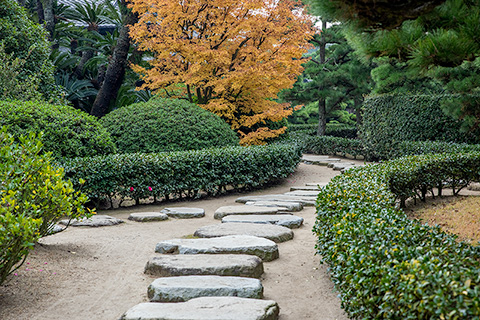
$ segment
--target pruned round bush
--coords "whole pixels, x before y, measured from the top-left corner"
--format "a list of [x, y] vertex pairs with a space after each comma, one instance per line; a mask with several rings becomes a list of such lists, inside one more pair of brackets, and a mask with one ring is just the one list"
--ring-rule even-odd
[[44, 150], [51, 152], [56, 157], [78, 157], [91, 156], [111, 153], [115, 151], [115, 146], [109, 134], [99, 123], [96, 118], [81, 111], [68, 106], [60, 106], [37, 102], [4, 101], [0, 101], [0, 126], [7, 125], [10, 133], [17, 137], [28, 134], [28, 132], [44, 132], [43, 138]]
[[119, 152], [127, 153], [140, 152], [157, 152], [174, 151], [197, 150], [206, 148], [238, 145], [238, 138], [229, 125], [216, 115], [184, 100], [163, 99], [157, 98], [147, 102], [139, 103], [117, 109], [102, 118], [101, 122], [110, 133], [118, 148]]

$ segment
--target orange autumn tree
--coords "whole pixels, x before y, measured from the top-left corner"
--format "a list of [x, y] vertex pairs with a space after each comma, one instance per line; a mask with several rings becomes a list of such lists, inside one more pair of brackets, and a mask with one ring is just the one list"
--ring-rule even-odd
[[130, 35], [137, 44], [140, 50], [151, 52], [154, 58], [149, 61], [149, 67], [134, 66], [134, 71], [141, 73], [145, 83], [143, 87], [165, 96], [186, 99], [222, 117], [235, 130], [239, 132], [242, 145], [262, 144], [266, 138], [278, 136], [285, 131], [285, 127], [276, 130], [270, 129], [265, 125], [267, 121], [279, 122], [292, 113], [288, 104], [281, 104], [275, 101], [278, 91], [292, 86], [296, 78], [304, 69], [300, 66], [304, 61], [301, 56], [309, 47], [308, 41], [313, 33], [311, 22], [308, 16], [302, 14], [302, 8], [297, 1], [279, 0], [132, 0], [130, 7], [139, 17], [138, 23], [130, 27]]

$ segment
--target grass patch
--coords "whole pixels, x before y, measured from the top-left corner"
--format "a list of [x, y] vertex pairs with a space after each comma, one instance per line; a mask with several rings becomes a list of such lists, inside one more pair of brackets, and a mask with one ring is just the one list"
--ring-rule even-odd
[[426, 202], [407, 210], [408, 216], [413, 219], [418, 219], [431, 226], [439, 225], [444, 232], [458, 235], [458, 241], [466, 241], [475, 245], [480, 242], [480, 196], [461, 196], [430, 199]]

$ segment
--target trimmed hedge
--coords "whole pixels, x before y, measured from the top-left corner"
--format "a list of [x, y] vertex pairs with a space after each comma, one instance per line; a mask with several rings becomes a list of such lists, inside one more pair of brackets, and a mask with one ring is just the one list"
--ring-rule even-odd
[[81, 178], [87, 181], [82, 186], [82, 192], [86, 193], [92, 200], [107, 199], [111, 201], [113, 197], [128, 198], [139, 200], [152, 196], [156, 198], [186, 194], [194, 197], [202, 190], [210, 194], [218, 194], [227, 186], [231, 186], [236, 189], [260, 186], [274, 180], [284, 178], [294, 171], [301, 158], [301, 148], [297, 146], [288, 144], [277, 144], [266, 146], [238, 147], [230, 147], [180, 152], [149, 154], [136, 153], [132, 154], [123, 154], [71, 159], [65, 160], [62, 164], [66, 171], [66, 175], [76, 182]]
[[396, 200], [418, 195], [422, 197], [428, 189], [446, 184], [454, 186], [456, 191], [470, 180], [480, 178], [480, 152], [468, 154], [434, 154], [406, 157], [380, 164], [347, 170], [345, 174], [336, 177], [322, 190], [317, 200], [317, 218], [314, 230], [318, 237], [317, 250], [322, 257], [322, 261], [330, 265], [331, 276], [341, 296], [343, 307], [353, 319], [480, 319], [480, 247], [456, 241], [456, 236], [441, 231], [439, 227], [430, 227], [408, 219], [404, 212], [395, 208]]
[[371, 96], [366, 98], [363, 105], [364, 109], [361, 131], [361, 136], [366, 148], [370, 152], [373, 150], [378, 153], [385, 153], [384, 149], [390, 149], [393, 141], [440, 141], [462, 143], [479, 143], [479, 137], [471, 133], [462, 132], [461, 128], [463, 124], [463, 120], [456, 120], [452, 117], [445, 114], [442, 110], [441, 105], [449, 101], [456, 96], [444, 94], [445, 95], [389, 95]]
[[177, 151], [196, 150], [207, 148], [239, 145], [239, 140], [236, 134], [225, 121], [216, 115], [200, 107], [185, 100], [175, 99], [154, 98], [146, 102], [139, 103], [117, 109], [103, 117], [100, 121], [112, 136], [118, 148], [120, 153], [133, 153], [138, 152], [149, 153]]
[[335, 155], [339, 155], [344, 156], [347, 154], [354, 156], [364, 155], [365, 152], [363, 144], [361, 140], [326, 136], [309, 136], [302, 139], [300, 143], [303, 147], [304, 152], [318, 154]]
[[8, 131], [16, 137], [23, 135], [28, 135], [29, 132], [44, 133], [42, 139], [45, 151], [52, 152], [53, 156], [57, 158], [64, 157], [80, 157], [111, 153], [115, 151], [115, 146], [109, 134], [98, 122], [96, 118], [72, 107], [53, 105], [41, 102], [5, 101], [0, 101], [0, 126], [4, 125], [8, 126]]
[[[329, 136], [353, 139], [357, 137], [357, 129], [355, 126], [351, 126], [344, 124], [338, 123], [326, 123], [326, 135]], [[303, 135], [315, 136], [317, 132], [318, 124], [290, 124], [288, 126], [287, 133], [292, 133], [297, 132], [301, 130]]]

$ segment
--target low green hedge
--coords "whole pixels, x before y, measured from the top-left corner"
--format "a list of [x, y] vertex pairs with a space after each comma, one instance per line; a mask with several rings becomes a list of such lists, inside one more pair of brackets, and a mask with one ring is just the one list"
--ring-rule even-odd
[[317, 154], [334, 155], [338, 154], [339, 155], [344, 156], [347, 154], [354, 156], [364, 155], [365, 153], [363, 145], [361, 140], [326, 136], [309, 136], [302, 139], [300, 143], [303, 147], [304, 152]]
[[[329, 136], [335, 137], [348, 138], [353, 139], [357, 137], [357, 127], [339, 123], [326, 123], [326, 135]], [[287, 133], [297, 132], [301, 131], [303, 135], [316, 136], [317, 131], [318, 127], [318, 124], [290, 124], [288, 126]]]
[[200, 191], [204, 191], [210, 194], [217, 194], [229, 186], [236, 188], [244, 187], [255, 187], [277, 179], [284, 178], [294, 171], [301, 158], [301, 147], [289, 144], [276, 144], [265, 146], [239, 147], [230, 147], [179, 152], [148, 154], [137, 153], [131, 154], [121, 154], [71, 159], [65, 160], [62, 164], [66, 171], [66, 175], [76, 182], [81, 178], [86, 181], [82, 186], [82, 192], [86, 193], [92, 200], [107, 199], [111, 201], [113, 197], [128, 198], [139, 200], [152, 196], [156, 198], [183, 194], [194, 196]]
[[314, 231], [318, 237], [317, 250], [322, 257], [322, 261], [330, 265], [331, 276], [341, 296], [343, 307], [353, 319], [480, 319], [480, 247], [456, 241], [456, 236], [441, 231], [439, 227], [430, 227], [409, 219], [404, 212], [396, 208], [396, 201], [418, 194], [423, 197], [427, 189], [446, 184], [453, 185], [457, 190], [470, 180], [480, 178], [480, 152], [466, 154], [432, 154], [406, 157], [384, 163], [348, 170], [345, 174], [335, 177], [329, 185], [323, 189], [317, 200], [317, 218]]

